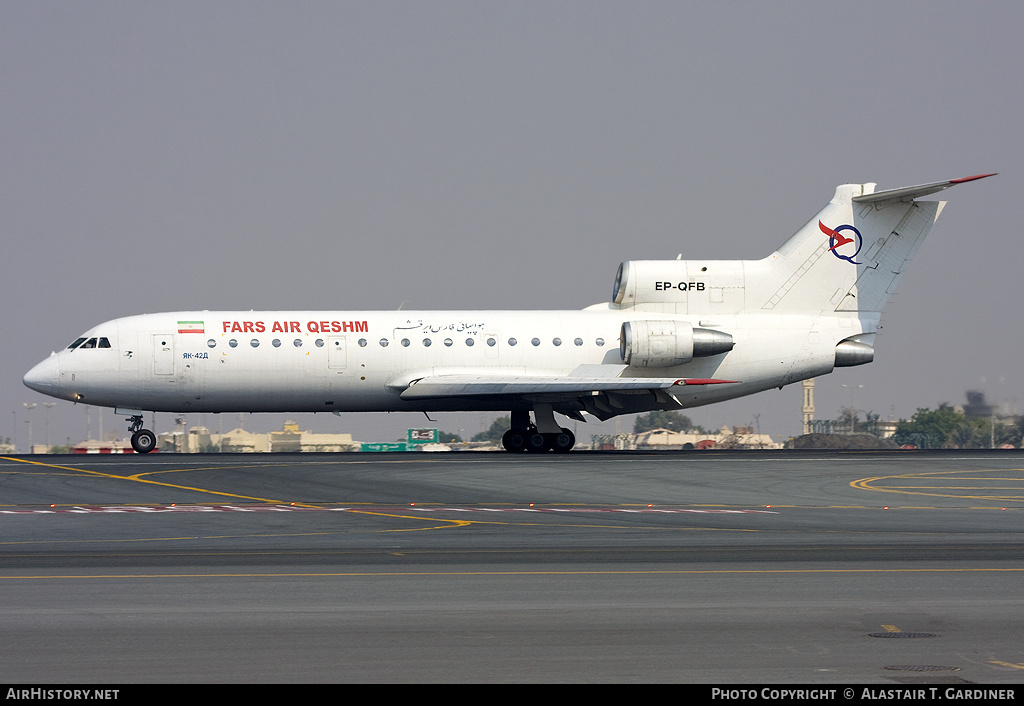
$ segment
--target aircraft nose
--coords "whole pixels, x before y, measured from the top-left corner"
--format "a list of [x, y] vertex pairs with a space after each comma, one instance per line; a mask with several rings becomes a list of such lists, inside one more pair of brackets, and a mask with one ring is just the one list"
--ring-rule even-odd
[[40, 362], [24, 375], [23, 381], [26, 386], [38, 392], [52, 396], [57, 396], [59, 392], [59, 363], [57, 354], [51, 354], [48, 358]]

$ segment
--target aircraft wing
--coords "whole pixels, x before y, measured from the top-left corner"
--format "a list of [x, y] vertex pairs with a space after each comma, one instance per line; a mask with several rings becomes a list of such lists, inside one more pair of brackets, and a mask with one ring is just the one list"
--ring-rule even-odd
[[481, 398], [542, 397], [548, 400], [577, 398], [583, 396], [604, 393], [648, 391], [653, 392], [664, 391], [670, 393], [675, 388], [688, 385], [704, 385], [733, 383], [738, 381], [706, 378], [639, 378], [568, 376], [563, 377], [520, 375], [442, 375], [424, 377], [413, 381], [400, 393], [403, 400], [421, 400], [435, 398], [468, 397]]

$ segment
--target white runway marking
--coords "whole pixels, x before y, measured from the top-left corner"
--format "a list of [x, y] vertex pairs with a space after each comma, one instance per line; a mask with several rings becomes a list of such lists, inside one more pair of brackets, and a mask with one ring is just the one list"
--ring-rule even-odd
[[272, 505], [202, 505], [126, 506], [79, 506], [67, 508], [49, 508], [0, 510], [0, 514], [26, 515], [43, 514], [117, 514], [140, 513], [192, 513], [215, 512], [344, 512], [348, 511], [403, 512], [521, 512], [544, 513], [605, 513], [666, 514], [779, 514], [775, 511], [765, 510], [625, 508], [599, 508], [589, 507], [569, 508], [519, 507], [505, 508], [483, 507], [425, 507], [391, 506], [329, 507], [318, 507], [276, 504]]

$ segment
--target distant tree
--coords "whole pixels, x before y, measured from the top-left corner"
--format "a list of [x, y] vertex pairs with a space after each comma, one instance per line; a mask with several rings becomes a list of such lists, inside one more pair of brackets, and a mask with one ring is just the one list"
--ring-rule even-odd
[[810, 433], [790, 440], [788, 447], [798, 449], [831, 449], [840, 450], [892, 449], [898, 447], [890, 441], [870, 434], [858, 432], [854, 434], [845, 433], [833, 434]]
[[892, 440], [899, 444], [909, 443], [924, 448], [987, 448], [1008, 443], [1016, 445], [1021, 442], [1019, 426], [1008, 425], [991, 418], [978, 417], [970, 418], [943, 402], [936, 410], [920, 407], [910, 421], [900, 421]]
[[865, 412], [865, 419], [861, 419], [856, 409], [852, 407], [842, 407], [836, 419], [832, 421], [834, 433], [844, 434], [855, 433], [864, 433], [878, 436], [880, 415], [871, 411]]
[[511, 428], [511, 422], [510, 415], [495, 419], [490, 428], [475, 435], [470, 440], [474, 442], [483, 442], [487, 441], [496, 442], [500, 441], [505, 432]]
[[833, 428], [836, 433], [854, 433], [857, 429], [861, 422], [857, 410], [853, 407], [844, 407], [840, 409], [839, 414], [833, 421]]
[[863, 425], [863, 431], [866, 433], [877, 436], [879, 435], [880, 415], [871, 411], [867, 411], [865, 414], [865, 421]]
[[438, 431], [438, 438], [440, 443], [463, 443], [462, 437], [457, 434], [445, 431]]
[[945, 446], [952, 433], [966, 418], [946, 403], [941, 403], [938, 409], [918, 408], [910, 421], [900, 421], [892, 440], [899, 444], [912, 444], [922, 448], [939, 448]]
[[682, 432], [693, 430], [699, 433], [708, 433], [703, 428], [694, 425], [688, 416], [674, 411], [656, 410], [644, 415], [637, 416], [634, 423], [634, 433], [640, 433], [656, 429], [665, 429], [676, 432]]
[[974, 448], [977, 435], [975, 425], [971, 424], [970, 420], [965, 418], [951, 430], [946, 440], [948, 444], [956, 448]]
[[1003, 423], [992, 417], [975, 417], [968, 418], [969, 430], [964, 430], [959, 438], [955, 432], [954, 435], [959, 440], [964, 440], [963, 444], [958, 444], [958, 448], [997, 448], [1005, 444], [1016, 446], [1020, 443], [1021, 439], [1017, 432], [1016, 425]]

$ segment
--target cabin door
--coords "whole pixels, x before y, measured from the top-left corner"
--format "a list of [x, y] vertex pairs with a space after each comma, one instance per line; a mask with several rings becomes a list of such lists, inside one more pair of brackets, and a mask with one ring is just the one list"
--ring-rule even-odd
[[174, 353], [174, 338], [173, 334], [156, 334], [152, 336], [152, 346], [155, 375], [173, 375], [175, 362]]
[[328, 367], [331, 369], [343, 369], [347, 367], [346, 336], [330, 336], [328, 339]]

